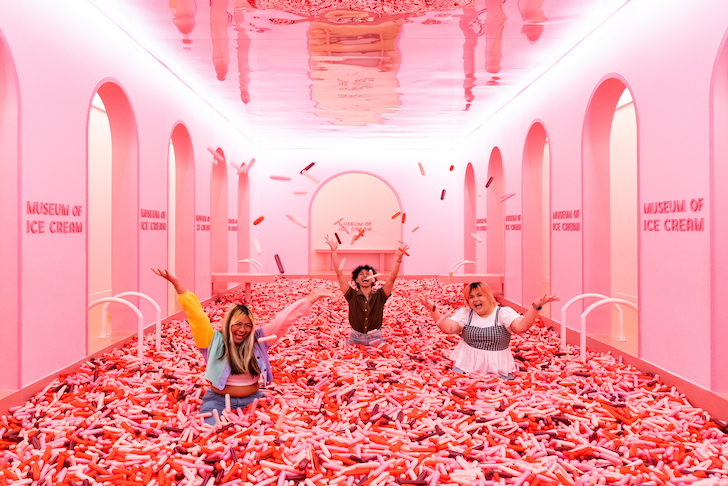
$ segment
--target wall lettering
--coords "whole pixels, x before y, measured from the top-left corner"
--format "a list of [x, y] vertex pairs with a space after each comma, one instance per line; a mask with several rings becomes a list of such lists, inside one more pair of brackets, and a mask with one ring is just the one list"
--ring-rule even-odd
[[[643, 224], [643, 231], [652, 232], [704, 232], [704, 217], [668, 217], [664, 220], [652, 218], [642, 220]], [[694, 213], [702, 211], [702, 208], [705, 202], [704, 198], [692, 198], [688, 204], [686, 199], [676, 200], [669, 200], [643, 203], [643, 214], [650, 215], [684, 213], [689, 210]]]
[[483, 218], [481, 219], [476, 219], [476, 231], [487, 231], [487, 218]]
[[[49, 233], [54, 234], [83, 233], [83, 221], [76, 221], [60, 220], [44, 218], [26, 219], [26, 233], [31, 234], [42, 234]], [[83, 214], [83, 206], [60, 203], [55, 203], [36, 201], [26, 201], [26, 214], [37, 216], [53, 216], [74, 217], [81, 218]]]
[[352, 230], [358, 232], [362, 230], [367, 231], [372, 231], [373, 227], [372, 226], [372, 222], [367, 222], [345, 221], [341, 221], [339, 224], [341, 229], [346, 232], [346, 230]]
[[572, 210], [568, 210], [552, 211], [552, 231], [580, 231], [580, 221], [575, 221], [553, 222], [553, 220], [563, 220], [576, 219], [580, 218], [580, 209], [576, 209]]
[[196, 226], [196, 230], [199, 231], [210, 231], [210, 216], [202, 215], [197, 215], [196, 214], [195, 219], [197, 223]]
[[228, 231], [237, 231], [237, 219], [229, 218], [228, 219]]
[[[149, 209], [140, 209], [140, 217], [148, 219], [166, 219], [166, 211], [155, 210]], [[166, 222], [146, 221], [141, 221], [140, 226], [141, 230], [154, 230], [152, 231], [166, 230], [167, 228]]]
[[[506, 223], [505, 228], [506, 230], [517, 231], [521, 231], [521, 215], [519, 214], [517, 215], [506, 215], [505, 218]], [[516, 221], [519, 223], [507, 223], [509, 222], [513, 222]]]

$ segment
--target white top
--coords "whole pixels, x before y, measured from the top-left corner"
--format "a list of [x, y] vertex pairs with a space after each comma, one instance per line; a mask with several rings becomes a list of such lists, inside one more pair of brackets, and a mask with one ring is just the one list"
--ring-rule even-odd
[[[499, 351], [483, 350], [471, 347], [461, 339], [449, 357], [453, 360], [455, 366], [466, 372], [494, 373], [502, 375], [507, 375], [517, 370], [510, 348]], [[512, 309], [507, 307], [502, 307], [499, 316], [499, 325], [503, 325], [510, 333], [511, 322], [522, 316]], [[469, 325], [482, 328], [494, 326], [496, 313], [495, 308], [489, 316], [482, 318], [474, 312]], [[448, 318], [458, 323], [461, 332], [466, 325], [471, 309], [467, 307], [462, 307]]]

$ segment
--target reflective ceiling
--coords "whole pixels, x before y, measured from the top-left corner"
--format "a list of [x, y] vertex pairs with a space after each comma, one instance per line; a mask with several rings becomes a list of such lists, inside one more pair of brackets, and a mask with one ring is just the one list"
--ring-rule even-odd
[[374, 148], [451, 148], [484, 121], [629, 0], [90, 0], [98, 8], [262, 148], [347, 148], [359, 145]]

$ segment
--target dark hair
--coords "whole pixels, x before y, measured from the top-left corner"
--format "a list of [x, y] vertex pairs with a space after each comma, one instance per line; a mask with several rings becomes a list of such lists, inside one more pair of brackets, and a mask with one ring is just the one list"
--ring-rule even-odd
[[467, 305], [471, 291], [479, 291], [484, 294], [487, 301], [493, 306], [497, 305], [491, 289], [486, 283], [480, 282], [473, 282], [475, 283], [465, 284], [463, 288], [463, 295], [465, 299]]
[[360, 288], [359, 284], [355, 281], [361, 271], [370, 271], [374, 274], [376, 274], [376, 270], [372, 267], [369, 265], [360, 265], [355, 268], [352, 273], [352, 279], [358, 288]]

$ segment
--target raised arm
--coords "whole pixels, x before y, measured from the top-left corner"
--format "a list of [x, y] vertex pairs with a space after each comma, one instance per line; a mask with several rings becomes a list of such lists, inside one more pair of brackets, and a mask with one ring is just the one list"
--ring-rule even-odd
[[157, 275], [169, 281], [174, 287], [178, 295], [179, 294], [183, 294], [187, 292], [187, 290], [181, 283], [178, 277], [165, 269], [153, 269], [152, 267], [152, 271]]
[[393, 270], [387, 279], [382, 289], [387, 296], [391, 295], [393, 289], [394, 283], [398, 275], [403, 256], [409, 248], [406, 244], [402, 246], [404, 247], [398, 248], [396, 260], [395, 265]]
[[332, 257], [332, 261], [342, 293], [346, 293], [350, 287], [350, 283], [340, 268], [340, 261], [337, 252], [338, 244], [336, 240], [330, 238], [327, 234], [325, 237], [325, 241], [331, 249]]
[[436, 305], [429, 300], [426, 296], [419, 294], [417, 298], [429, 312], [431, 317], [442, 331], [447, 334], [459, 334], [461, 331], [459, 324], [455, 321], [450, 319], [442, 319], [442, 315], [438, 309], [437, 311]]
[[263, 336], [275, 335], [281, 337], [295, 321], [309, 313], [314, 303], [322, 298], [333, 298], [336, 294], [328, 289], [321, 288], [314, 291], [304, 298], [297, 301], [283, 309], [274, 317], [272, 321], [263, 327]]
[[167, 280], [173, 285], [178, 295], [178, 301], [186, 314], [195, 343], [199, 348], [206, 349], [208, 346], [214, 334], [209, 318], [204, 311], [196, 295], [190, 292], [184, 287], [176, 276], [165, 269], [151, 269], [154, 273]]
[[539, 312], [539, 308], [548, 303], [551, 302], [560, 300], [560, 298], [553, 295], [544, 294], [543, 297], [533, 302], [524, 315], [525, 316], [515, 319], [511, 324], [510, 329], [513, 334], [521, 334], [525, 332], [534, 324]]

